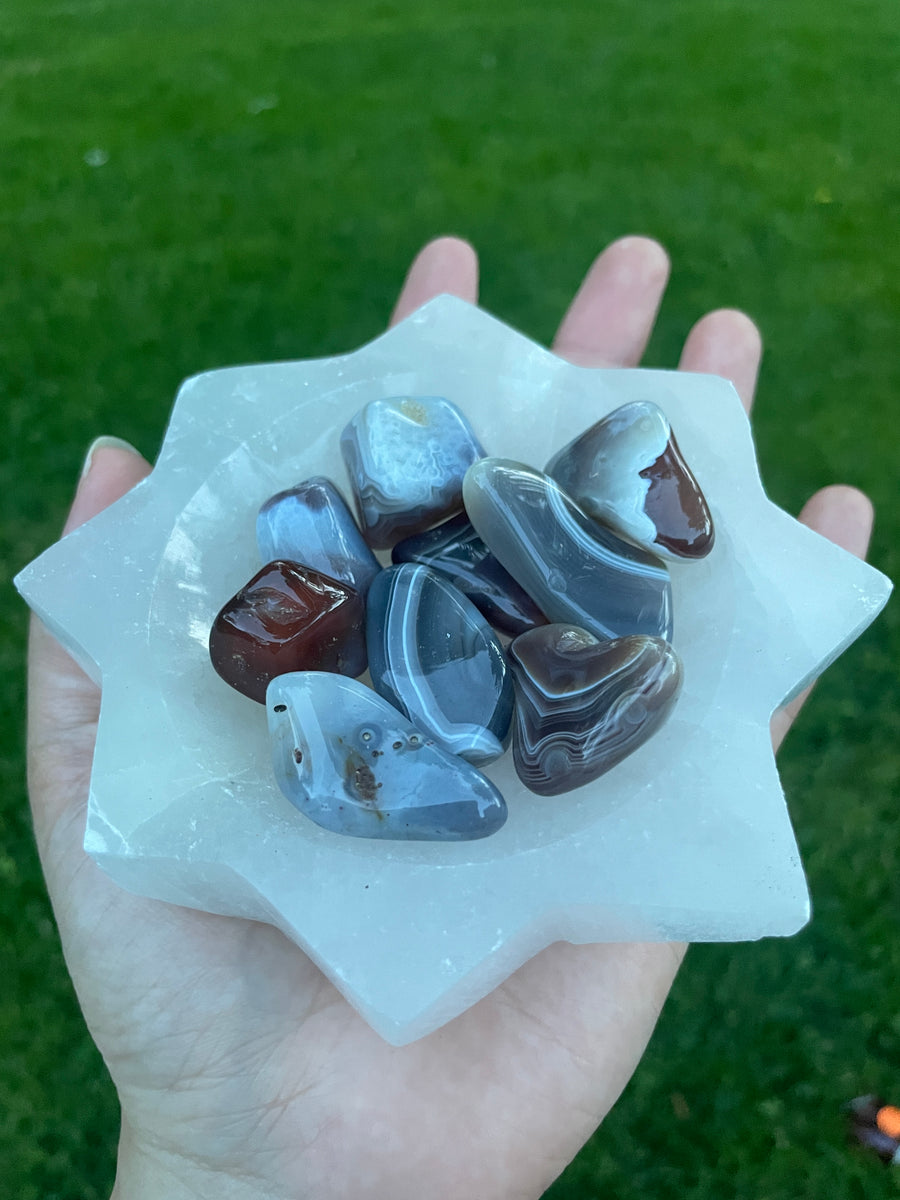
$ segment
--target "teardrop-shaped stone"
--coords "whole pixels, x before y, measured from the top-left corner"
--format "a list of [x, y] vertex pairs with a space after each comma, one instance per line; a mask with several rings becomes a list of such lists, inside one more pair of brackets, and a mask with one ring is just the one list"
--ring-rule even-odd
[[631, 636], [600, 642], [585, 630], [567, 624], [551, 624], [522, 634], [509, 647], [510, 664], [516, 683], [517, 704], [513, 740], [514, 763], [520, 779], [532, 791], [542, 795], [556, 795], [591, 782], [644, 744], [661, 726], [674, 708], [683, 679], [679, 657], [666, 641], [654, 637]]
[[460, 513], [435, 528], [408, 538], [394, 546], [392, 556], [393, 563], [418, 562], [442, 573], [467, 597], [493, 626], [513, 637], [533, 627], [547, 623], [547, 619], [534, 602], [503, 567], [478, 535], [465, 513]]
[[664, 412], [653, 402], [633, 402], [618, 408], [585, 431], [550, 459], [545, 469], [587, 514], [650, 552], [674, 559], [699, 559], [710, 553], [714, 542], [714, 527], [706, 499], [685, 461]]
[[366, 671], [364, 602], [359, 594], [348, 585], [300, 564], [279, 560], [267, 564], [226, 603], [213, 622], [209, 639], [210, 658], [216, 671], [231, 686], [260, 703], [265, 703], [266, 688], [273, 677], [298, 670], [330, 671], [355, 676]]
[[503, 649], [483, 615], [443, 576], [422, 564], [405, 563], [383, 570], [370, 589], [367, 612], [367, 640], [370, 675], [375, 689], [442, 748], [479, 766], [497, 758], [506, 748], [515, 696]]
[[337, 487], [327, 477], [315, 476], [273, 496], [261, 507], [257, 520], [257, 539], [261, 560], [265, 562], [280, 559], [304, 564], [348, 584], [365, 597], [372, 580], [381, 568], [373, 553], [366, 543], [350, 511]]
[[429, 527], [462, 508], [462, 481], [468, 467], [484, 453], [466, 417], [454, 404], [441, 397], [394, 397], [369, 402], [352, 418], [341, 435], [341, 449], [355, 495], [363, 532], [368, 543], [375, 548], [389, 548], [395, 541]]
[[623, 540], [587, 516], [553, 479], [529, 466], [506, 459], [485, 457], [468, 470], [464, 485], [465, 506], [473, 526], [497, 558], [551, 621], [573, 623], [601, 638], [644, 634], [672, 640], [672, 594], [668, 571], [659, 560]]
[[277, 677], [268, 687], [267, 708], [275, 777], [284, 795], [303, 813], [323, 828], [350, 836], [399, 840], [461, 841], [486, 837], [500, 828], [508, 815], [505, 802], [498, 790], [476, 768], [442, 750], [376, 693], [353, 679], [319, 672], [302, 672]]

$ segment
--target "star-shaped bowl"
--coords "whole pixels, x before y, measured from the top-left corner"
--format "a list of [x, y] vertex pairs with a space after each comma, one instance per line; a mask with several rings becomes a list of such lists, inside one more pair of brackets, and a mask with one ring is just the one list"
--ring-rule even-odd
[[[803, 526], [768, 500], [761, 485], [747, 417], [731, 384], [717, 377], [664, 371], [591, 369], [570, 365], [470, 304], [442, 295], [354, 354], [329, 359], [224, 369], [191, 377], [180, 389], [156, 468], [133, 492], [43, 553], [15, 581], [30, 606], [104, 689], [85, 834], [85, 849], [125, 889], [177, 904], [272, 923], [305, 950], [378, 1033], [397, 1045], [422, 1037], [467, 1008], [552, 941], [740, 940], [793, 933], [808, 920], [808, 895], [768, 736], [771, 711], [817, 676], [875, 617], [891, 591], [888, 579]], [[508, 800], [509, 821], [491, 838], [469, 843], [385, 843], [343, 837], [315, 826], [282, 797], [271, 770], [265, 709], [227, 687], [211, 667], [207, 650], [209, 628], [219, 608], [258, 568], [254, 519], [263, 500], [313, 474], [325, 474], [347, 489], [338, 436], [349, 419], [369, 400], [392, 395], [444, 395], [464, 409], [487, 452], [542, 467], [550, 455], [601, 416], [628, 401], [653, 400], [665, 411], [714, 514], [717, 543], [706, 560], [672, 565], [676, 648], [684, 663], [685, 686], [670, 722], [638, 751], [592, 785], [556, 798], [535, 797], [519, 783], [509, 753], [485, 770]]]

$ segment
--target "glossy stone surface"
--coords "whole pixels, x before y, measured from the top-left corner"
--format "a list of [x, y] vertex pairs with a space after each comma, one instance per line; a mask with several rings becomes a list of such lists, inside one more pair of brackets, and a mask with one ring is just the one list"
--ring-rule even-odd
[[682, 666], [673, 648], [662, 639], [634, 635], [600, 642], [584, 629], [557, 623], [534, 629], [514, 640], [509, 649], [510, 664], [515, 679], [517, 699], [513, 751], [517, 775], [530, 790], [541, 795], [557, 795], [592, 782], [639, 748], [656, 732], [672, 712], [682, 684]]
[[[727, 941], [791, 934], [808, 919], [807, 888], [767, 732], [772, 708], [808, 684], [875, 619], [892, 589], [885, 575], [804, 527], [765, 496], [747, 416], [734, 389], [722, 378], [688, 372], [577, 368], [469, 303], [443, 295], [354, 353], [304, 362], [259, 364], [206, 372], [182, 384], [153, 473], [116, 503], [54, 544], [16, 578], [17, 587], [46, 626], [103, 690], [86, 819], [85, 850], [107, 875], [131, 892], [178, 905], [272, 924], [306, 953], [370, 1026], [393, 1044], [409, 1043], [453, 1019], [552, 942]], [[208, 663], [207, 632], [224, 599], [256, 570], [255, 514], [270, 495], [314, 474], [343, 480], [338, 433], [368, 399], [400, 393], [449, 395], [464, 406], [484, 443], [519, 461], [539, 463], [602, 415], [628, 401], [652, 398], [665, 410], [717, 516], [717, 545], [706, 559], [672, 571], [678, 649], [686, 679], [674, 714], [644, 747], [586, 789], [555, 801], [534, 795], [517, 778], [511, 752], [484, 769], [509, 805], [509, 820], [494, 836], [471, 842], [387, 842], [336, 836], [297, 815], [274, 782], [266, 711], [223, 684]], [[819, 453], [815, 433], [797, 429], [797, 454]], [[865, 656], [852, 662], [865, 681]]]
[[368, 403], [349, 421], [341, 436], [341, 449], [356, 499], [362, 530], [370, 546], [389, 549], [397, 540], [424, 529], [462, 508], [462, 481], [468, 467], [484, 453], [468, 421], [458, 407], [442, 397], [433, 396], [385, 398]]
[[320, 672], [304, 672], [277, 677], [270, 685], [266, 699], [275, 777], [284, 795], [303, 813], [325, 829], [359, 838], [401, 840], [458, 841], [481, 839], [497, 831], [507, 818], [506, 803], [497, 789], [471, 765], [443, 751], [375, 692], [352, 679]]
[[423, 564], [446, 575], [458, 590], [464, 594], [494, 627], [513, 637], [548, 621], [535, 603], [503, 567], [478, 535], [465, 513], [460, 513], [435, 528], [403, 540], [392, 549], [393, 563], [414, 562]]
[[348, 584], [364, 598], [373, 578], [381, 568], [363, 537], [339, 490], [329, 479], [317, 475], [273, 496], [262, 505], [257, 520], [257, 540], [261, 562], [283, 559], [301, 563]]
[[553, 456], [544, 469], [586, 513], [652, 553], [674, 559], [698, 559], [709, 553], [714, 543], [713, 522], [706, 499], [684, 459], [665, 413], [654, 403], [645, 401], [624, 405], [600, 420]]
[[506, 748], [514, 703], [513, 685], [502, 646], [482, 614], [444, 576], [421, 564], [405, 563], [383, 570], [370, 591], [367, 612], [367, 642], [370, 674], [375, 689], [445, 750], [479, 766], [496, 759]]
[[356, 677], [366, 669], [363, 598], [354, 589], [311, 568], [279, 559], [266, 565], [226, 603], [215, 618], [209, 636], [209, 655], [216, 672], [237, 691], [264, 704], [266, 689], [272, 677], [297, 670], [331, 671]]
[[522, 463], [500, 458], [483, 458], [468, 471], [464, 485], [465, 506], [472, 524], [501, 563], [553, 622], [571, 622], [601, 638], [643, 634], [672, 640], [672, 588], [666, 566], [645, 552], [629, 544], [587, 517], [550, 477]]

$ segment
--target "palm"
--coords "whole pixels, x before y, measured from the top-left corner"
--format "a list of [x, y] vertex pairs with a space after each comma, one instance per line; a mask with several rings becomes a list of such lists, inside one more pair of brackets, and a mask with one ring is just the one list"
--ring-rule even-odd
[[[66, 954], [89, 1025], [115, 1080], [136, 1154], [154, 1158], [169, 1170], [216, 1171], [250, 1180], [249, 1194], [416, 1197], [433, 1191], [438, 1178], [442, 1197], [539, 1196], [588, 1137], [633, 1071], [680, 961], [680, 946], [552, 946], [480, 1003], [439, 1032], [401, 1050], [388, 1046], [366, 1026], [306, 956], [270, 926], [203, 914], [125, 895], [82, 853], [83, 819], [99, 694], [46, 632], [37, 624], [32, 635], [31, 784], [37, 832]], [[664, 288], [667, 264], [658, 246], [631, 238], [610, 248], [591, 272], [560, 328], [556, 350], [582, 364], [634, 365], [640, 358]], [[698, 324], [685, 349], [681, 365], [732, 377], [749, 407], [759, 355], [757, 334], [745, 317], [723, 311]], [[476, 299], [475, 258], [462, 243], [441, 241], [425, 249], [410, 273], [395, 318], [441, 290]], [[126, 452], [106, 450], [79, 493], [71, 522], [85, 519], [136, 482], [147, 466]], [[819, 527], [858, 551], [865, 549], [867, 504], [847, 489], [833, 489], [814, 502]]]

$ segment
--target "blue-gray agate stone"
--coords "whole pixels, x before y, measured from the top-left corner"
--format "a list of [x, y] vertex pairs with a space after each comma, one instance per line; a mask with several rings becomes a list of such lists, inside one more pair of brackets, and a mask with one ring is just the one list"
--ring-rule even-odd
[[423, 564], [446, 575], [458, 590], [464, 594], [494, 627], [513, 637], [529, 629], [546, 623], [546, 618], [534, 602], [501, 565], [476, 532], [464, 512], [432, 529], [405, 539], [392, 548], [393, 563], [414, 562]]
[[585, 629], [600, 639], [642, 634], [672, 640], [672, 593], [668, 570], [659, 560], [623, 540], [588, 517], [554, 481], [534, 468], [506, 459], [484, 458], [468, 470], [464, 486], [465, 507], [471, 522], [488, 547], [552, 622], [567, 622]]
[[664, 412], [653, 402], [634, 402], [619, 407], [585, 431], [550, 459], [545, 470], [589, 515], [650, 552], [671, 559], [698, 559], [706, 556], [714, 545], [714, 528], [707, 501], [685, 461]]
[[503, 796], [480, 772], [462, 760], [445, 752], [370, 688], [343, 676], [320, 672], [297, 672], [276, 677], [269, 686], [266, 701], [275, 777], [286, 798], [315, 823], [330, 831], [357, 837], [403, 840], [463, 841], [484, 838], [501, 828], [508, 814]]
[[674, 708], [682, 682], [682, 669], [676, 652], [661, 638], [630, 636], [600, 642], [585, 630], [566, 624], [551, 624], [522, 634], [509, 647], [510, 663], [516, 685], [517, 701], [513, 746], [514, 763], [520, 780], [532, 791], [542, 795], [556, 795], [592, 782], [641, 746], [658, 730]]
[[352, 418], [341, 435], [341, 449], [354, 492], [363, 533], [371, 547], [388, 548], [402, 538], [425, 529], [462, 508], [462, 481], [468, 467], [484, 454], [465, 416], [455, 405], [440, 397], [394, 397], [369, 402]]
[[370, 589], [367, 611], [367, 643], [370, 673], [375, 690], [445, 750], [479, 766], [498, 758], [507, 745], [514, 702], [513, 686], [501, 644], [483, 616], [445, 577], [423, 565], [407, 563], [384, 569]]
[[256, 528], [260, 556], [263, 562], [284, 559], [304, 564], [350, 585], [364, 598], [373, 578], [382, 569], [362, 536], [351, 513], [339, 491], [328, 478], [316, 476], [270, 498], [259, 510]]

